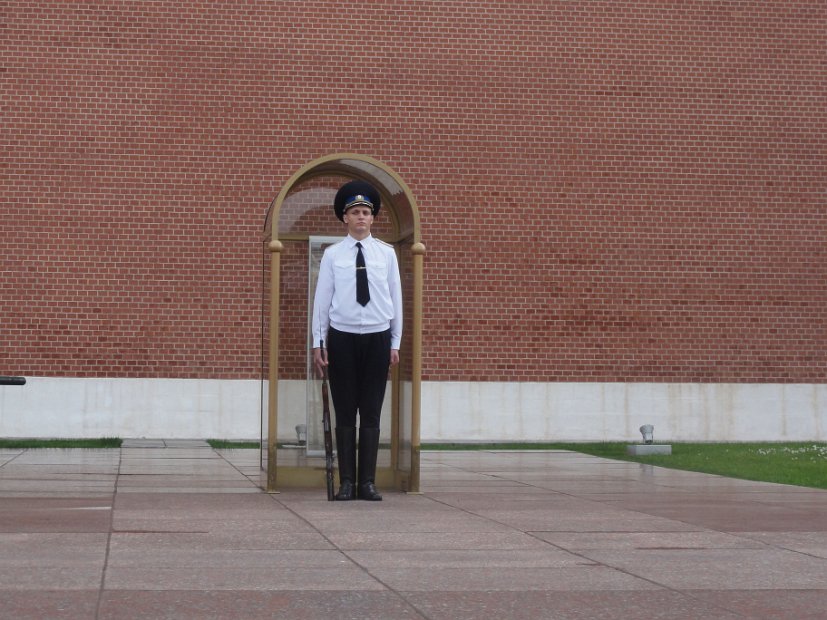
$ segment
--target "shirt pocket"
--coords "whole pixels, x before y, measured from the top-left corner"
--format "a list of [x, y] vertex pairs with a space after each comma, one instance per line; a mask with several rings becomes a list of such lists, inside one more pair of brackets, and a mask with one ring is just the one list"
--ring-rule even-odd
[[356, 268], [355, 265], [355, 260], [340, 259], [334, 262], [333, 265], [334, 283], [339, 287], [343, 287], [348, 285], [352, 286], [355, 279]]
[[373, 283], [383, 283], [387, 281], [388, 266], [385, 261], [366, 260], [366, 265], [369, 281]]

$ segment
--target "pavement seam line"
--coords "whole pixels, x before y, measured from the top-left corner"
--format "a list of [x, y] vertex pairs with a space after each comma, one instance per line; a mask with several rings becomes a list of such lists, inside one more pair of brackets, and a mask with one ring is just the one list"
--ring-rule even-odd
[[121, 472], [123, 457], [123, 448], [118, 448], [118, 467], [113, 487], [111, 504], [111, 508], [109, 512], [109, 520], [105, 551], [103, 567], [102, 566], [101, 578], [95, 610], [95, 616], [96, 620], [100, 617], [100, 612], [103, 598], [105, 591], [112, 536], [114, 528], [114, 515], [116, 506], [117, 492], [119, 479]]
[[[372, 579], [383, 586], [387, 591], [392, 593], [412, 609], [416, 613], [418, 617], [424, 620], [431, 620], [430, 616], [424, 614], [406, 597], [372, 573], [369, 569], [357, 561], [348, 553], [337, 545], [311, 522], [288, 505], [279, 497], [272, 494], [268, 494], [272, 499], [276, 503], [305, 523], [316, 532], [324, 540], [343, 556], [352, 564], [357, 567]], [[381, 506], [376, 508], [381, 510]]]

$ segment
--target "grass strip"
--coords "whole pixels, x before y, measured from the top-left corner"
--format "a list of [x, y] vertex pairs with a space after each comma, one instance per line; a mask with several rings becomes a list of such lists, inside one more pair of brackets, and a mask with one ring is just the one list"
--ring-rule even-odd
[[259, 449], [261, 446], [260, 442], [256, 441], [237, 441], [213, 439], [206, 439], [208, 445], [215, 449]]

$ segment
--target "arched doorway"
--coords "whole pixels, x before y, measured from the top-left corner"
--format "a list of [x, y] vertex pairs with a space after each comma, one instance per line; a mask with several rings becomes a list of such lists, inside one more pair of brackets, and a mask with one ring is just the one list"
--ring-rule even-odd
[[[407, 492], [419, 492], [420, 391], [421, 373], [422, 285], [425, 248], [421, 241], [418, 209], [411, 191], [394, 171], [375, 159], [351, 153], [342, 153], [323, 157], [306, 164], [289, 179], [271, 206], [265, 224], [265, 250], [269, 255], [269, 310], [267, 355], [262, 367], [267, 397], [262, 408], [262, 487], [271, 493], [282, 487], [313, 486], [324, 487], [324, 459], [319, 450], [321, 438], [321, 407], [318, 396], [318, 382], [313, 378], [309, 356], [308, 314], [318, 261], [325, 245], [346, 233], [332, 211], [333, 196], [340, 186], [348, 180], [359, 179], [371, 182], [382, 194], [382, 209], [373, 227], [374, 235], [394, 246], [397, 252], [403, 284], [404, 308], [404, 329], [399, 365], [393, 369], [385, 407], [377, 482]], [[304, 443], [292, 429], [303, 424], [307, 435]], [[293, 442], [284, 441], [287, 436], [297, 437]]]

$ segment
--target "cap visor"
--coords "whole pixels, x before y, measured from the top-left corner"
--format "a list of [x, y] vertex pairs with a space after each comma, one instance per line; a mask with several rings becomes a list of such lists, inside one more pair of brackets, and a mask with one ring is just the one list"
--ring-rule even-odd
[[373, 206], [369, 201], [358, 200], [352, 202], [345, 205], [345, 211], [349, 209], [350, 208], [357, 206], [367, 206], [371, 208], [372, 210]]

